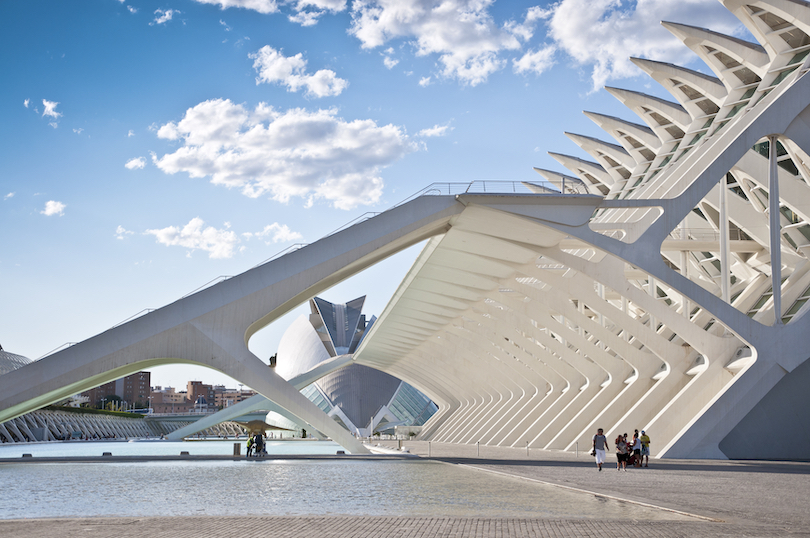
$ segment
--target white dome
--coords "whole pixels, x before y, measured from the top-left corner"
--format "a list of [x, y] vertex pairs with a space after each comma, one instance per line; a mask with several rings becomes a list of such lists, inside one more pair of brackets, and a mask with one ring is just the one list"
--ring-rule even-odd
[[278, 347], [275, 373], [287, 380], [307, 371], [324, 361], [331, 358], [318, 334], [309, 321], [307, 316], [302, 315], [294, 321], [281, 338]]
[[5, 374], [33, 362], [33, 361], [23, 356], [8, 352], [0, 348], [0, 375]]

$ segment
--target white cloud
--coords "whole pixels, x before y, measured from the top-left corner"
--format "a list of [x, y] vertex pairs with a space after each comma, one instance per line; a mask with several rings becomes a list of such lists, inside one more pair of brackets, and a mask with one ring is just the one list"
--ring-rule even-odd
[[164, 24], [172, 20], [175, 15], [179, 15], [181, 13], [179, 10], [169, 9], [167, 10], [157, 9], [153, 12], [156, 16], [154, 20], [148, 24], [152, 25], [159, 24]]
[[546, 9], [537, 6], [529, 8], [522, 23], [518, 23], [514, 21], [507, 22], [505, 26], [515, 35], [524, 41], [529, 41], [533, 36], [536, 25], [539, 20], [547, 19], [553, 15], [554, 11], [554, 6]]
[[319, 19], [324, 13], [319, 11], [302, 11], [294, 13], [288, 16], [289, 21], [298, 24], [305, 27], [312, 26], [316, 25]]
[[28, 108], [30, 103], [30, 99], [26, 99], [25, 98], [24, 103], [25, 108]]
[[300, 233], [291, 231], [287, 225], [282, 225], [275, 221], [273, 224], [265, 226], [263, 230], [254, 234], [250, 234], [262, 239], [266, 239], [266, 244], [293, 241], [302, 239], [302, 235]]
[[125, 163], [125, 167], [130, 170], [139, 169], [143, 169], [146, 163], [146, 159], [143, 157], [139, 157], [131, 159]]
[[412, 39], [418, 56], [438, 55], [442, 75], [473, 86], [486, 81], [489, 76], [502, 68], [506, 61], [499, 55], [504, 51], [521, 49], [521, 40], [531, 35], [534, 24], [541, 12], [533, 8], [527, 11], [526, 20], [521, 25], [511, 21], [501, 26], [497, 25], [488, 11], [495, 0], [413, 0], [406, 2], [399, 0], [365, 0], [354, 2], [352, 9], [353, 23], [349, 32], [360, 40], [363, 48], [375, 48], [397, 38]]
[[[321, 16], [327, 13], [337, 13], [346, 9], [346, 0], [286, 0], [279, 3], [287, 6], [292, 10], [292, 14], [288, 15], [289, 21], [306, 26], [316, 25]], [[241, 8], [253, 10], [265, 14], [275, 13], [280, 11], [278, 2], [274, 0], [194, 0], [200, 3], [218, 5], [222, 9], [233, 8]]]
[[306, 26], [311, 26], [316, 24], [321, 16], [327, 13], [334, 14], [346, 10], [346, 0], [298, 0], [294, 2], [290, 2], [295, 13], [287, 18], [291, 21]]
[[659, 24], [661, 20], [665, 20], [703, 25], [703, 21], [710, 21], [713, 30], [723, 33], [732, 34], [739, 31], [741, 24], [723, 5], [715, 0], [641, 0], [623, 3], [619, 0], [562, 0], [552, 8], [554, 12], [548, 23], [548, 37], [580, 65], [593, 65], [591, 75], [594, 90], [604, 85], [608, 80], [638, 75], [641, 71], [628, 60], [629, 56], [641, 56], [674, 63], [685, 63], [694, 59], [694, 54]]
[[55, 129], [58, 128], [58, 123], [54, 122], [49, 122], [49, 124], [48, 125]]
[[123, 226], [119, 225], [116, 230], [115, 235], [116, 239], [120, 240], [124, 239], [126, 235], [131, 235], [135, 233], [133, 232], [125, 229]]
[[231, 31], [231, 27], [224, 21], [220, 19], [219, 22], [224, 28], [226, 32]]
[[43, 117], [48, 116], [53, 117], [55, 120], [62, 116], [62, 113], [58, 112], [55, 110], [59, 103], [50, 101], [44, 99], [42, 100], [44, 108], [44, 111], [42, 115]]
[[423, 77], [419, 80], [418, 84], [423, 87], [426, 87], [431, 84], [431, 77]]
[[194, 0], [199, 3], [217, 5], [223, 10], [230, 8], [241, 8], [256, 11], [263, 14], [276, 13], [280, 11], [279, 4], [284, 5], [293, 11], [287, 18], [292, 22], [306, 26], [316, 25], [321, 16], [327, 13], [334, 14], [346, 10], [346, 0], [284, 0], [280, 2], [273, 0]]
[[240, 189], [248, 197], [258, 197], [268, 193], [273, 200], [288, 202], [292, 196], [325, 199], [337, 208], [348, 209], [361, 204], [373, 204], [379, 200], [383, 187], [381, 170], [406, 154], [417, 149], [400, 127], [392, 125], [379, 126], [372, 120], [345, 121], [338, 117], [335, 109], [310, 111], [303, 109], [277, 110], [263, 103], [251, 110], [227, 100], [218, 99], [203, 102], [188, 110], [181, 121], [162, 125], [157, 132], [160, 138], [182, 141], [183, 145], [174, 152], [161, 157], [153, 156], [154, 163], [165, 173], [187, 172], [191, 177], [211, 177], [212, 183]]
[[132, 6], [128, 5], [127, 8], [130, 13], [134, 14], [138, 12], [138, 9]]
[[556, 50], [555, 45], [550, 45], [541, 48], [535, 51], [530, 51], [525, 54], [519, 59], [513, 59], [513, 68], [516, 73], [521, 74], [532, 73], [539, 75], [551, 68], [555, 63], [554, 57]]
[[7, 194], [6, 194], [3, 199], [4, 201], [9, 199], [15, 196], [15, 192], [11, 192]]
[[194, 0], [199, 3], [206, 4], [217, 5], [223, 10], [230, 8], [240, 8], [252, 10], [265, 14], [275, 13], [279, 11], [277, 2], [274, 0]]
[[51, 201], [46, 202], [45, 208], [39, 213], [49, 216], [57, 215], [58, 216], [63, 216], [66, 205], [61, 202], [51, 200]]
[[391, 69], [399, 63], [399, 60], [392, 58], [395, 51], [393, 47], [386, 48], [381, 54], [384, 58], [384, 64], [386, 68]]
[[127, 137], [131, 137], [136, 135], [135, 134], [133, 130], [129, 130], [127, 136]]
[[82, 128], [75, 128], [74, 127], [73, 132], [77, 134], [81, 134], [82, 133], [84, 129]]
[[306, 68], [307, 62], [301, 53], [290, 57], [284, 57], [281, 51], [266, 45], [248, 57], [255, 60], [253, 66], [259, 75], [256, 79], [256, 83], [280, 84], [286, 86], [288, 91], [296, 92], [304, 87], [307, 96], [317, 97], [338, 96], [348, 85], [347, 81], [337, 77], [334, 71], [322, 69], [312, 74], [306, 74]]
[[418, 136], [425, 137], [438, 137], [445, 136], [448, 132], [454, 129], [448, 125], [441, 126], [436, 124], [434, 127], [425, 129], [419, 131]]
[[219, 230], [211, 226], [204, 228], [204, 221], [198, 217], [194, 217], [182, 228], [171, 226], [161, 229], [146, 230], [144, 233], [148, 235], [154, 235], [159, 243], [168, 246], [179, 246], [195, 250], [199, 249], [209, 253], [209, 258], [218, 259], [229, 258], [233, 256], [235, 245], [240, 241], [234, 232], [226, 230]]

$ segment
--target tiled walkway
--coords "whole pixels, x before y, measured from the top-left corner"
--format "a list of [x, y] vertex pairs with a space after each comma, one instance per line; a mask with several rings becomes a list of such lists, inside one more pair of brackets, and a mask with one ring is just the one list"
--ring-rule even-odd
[[384, 538], [462, 537], [466, 538], [537, 537], [660, 538], [677, 537], [761, 537], [800, 536], [783, 527], [697, 522], [692, 523], [657, 521], [607, 521], [507, 518], [460, 518], [350, 517], [337, 516], [333, 517], [185, 517], [163, 518], [65, 519], [0, 521], [0, 536], [58, 536], [62, 538], [195, 538], [208, 537], [231, 538], [248, 538], [269, 536], [281, 538], [342, 538], [347, 537]]

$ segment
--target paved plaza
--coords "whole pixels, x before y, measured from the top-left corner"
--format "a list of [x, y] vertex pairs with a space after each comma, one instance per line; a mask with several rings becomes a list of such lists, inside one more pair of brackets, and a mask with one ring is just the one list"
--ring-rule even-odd
[[[310, 516], [306, 517], [264, 516], [238, 517], [143, 517], [14, 520], [0, 521], [0, 536], [57, 535], [61, 537], [103, 538], [110, 537], [170, 537], [175, 538], [212, 536], [247, 538], [256, 536], [293, 537], [484, 537], [636, 537], [741, 536], [745, 537], [810, 536], [810, 518], [806, 502], [810, 493], [810, 463], [781, 462], [675, 460], [653, 460], [650, 467], [617, 472], [612, 457], [601, 474], [583, 449], [579, 454], [534, 450], [521, 449], [419, 442], [402, 442], [414, 454], [446, 462], [473, 467], [485, 481], [491, 473], [501, 473], [581, 491], [583, 495], [597, 495], [607, 502], [629, 502], [655, 506], [675, 514], [693, 514], [676, 520], [606, 520], [526, 518], [430, 517], [386, 517]], [[396, 447], [393, 443], [380, 442], [385, 446]]]

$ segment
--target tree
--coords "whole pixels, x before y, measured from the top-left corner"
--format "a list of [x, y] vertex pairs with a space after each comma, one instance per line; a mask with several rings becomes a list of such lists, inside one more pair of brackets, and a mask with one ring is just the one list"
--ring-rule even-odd
[[104, 397], [97, 402], [97, 408], [103, 408], [105, 409], [110, 408], [112, 403], [120, 403], [123, 399], [119, 396], [114, 394], [110, 395]]

